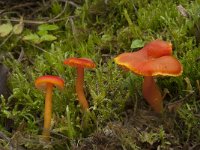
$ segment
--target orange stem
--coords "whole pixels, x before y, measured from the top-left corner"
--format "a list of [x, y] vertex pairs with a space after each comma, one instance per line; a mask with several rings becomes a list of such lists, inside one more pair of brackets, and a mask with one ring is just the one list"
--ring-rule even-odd
[[83, 87], [84, 83], [84, 68], [77, 68], [77, 73], [76, 86], [76, 90], [78, 97], [79, 102], [83, 109], [86, 110], [90, 107], [89, 106], [85, 96]]
[[44, 126], [42, 134], [43, 135], [45, 140], [49, 141], [50, 133], [51, 120], [52, 112], [52, 94], [53, 86], [52, 84], [48, 84], [47, 87], [46, 92], [45, 105], [44, 120]]
[[144, 97], [149, 104], [154, 110], [156, 112], [161, 113], [163, 110], [163, 98], [162, 98], [160, 90], [154, 80], [152, 76], [145, 76], [144, 79], [143, 86], [143, 90], [142, 92]]

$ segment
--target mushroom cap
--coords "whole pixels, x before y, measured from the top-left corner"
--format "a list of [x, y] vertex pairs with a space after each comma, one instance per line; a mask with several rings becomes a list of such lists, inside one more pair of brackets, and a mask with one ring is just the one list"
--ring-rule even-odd
[[60, 89], [63, 89], [64, 87], [64, 80], [61, 78], [57, 76], [47, 75], [39, 77], [35, 80], [35, 87], [39, 89], [45, 90], [47, 88], [48, 84], [52, 84]]
[[[182, 74], [182, 66], [181, 64], [175, 57], [171, 56], [172, 51], [171, 48], [170, 44], [166, 43], [166, 42], [158, 40], [156, 40], [148, 44], [142, 49], [136, 52], [129, 53], [125, 53], [121, 54], [114, 59], [116, 63], [124, 68], [128, 69], [133, 72], [140, 75], [145, 76], [154, 76], [158, 75], [169, 76], [178, 76]], [[155, 49], [153, 49], [153, 44], [155, 47]]]
[[73, 58], [69, 58], [65, 60], [64, 59], [64, 64], [67, 65], [74, 67], [90, 68], [95, 68], [96, 66], [94, 62], [90, 59], [86, 58], [77, 58], [71, 57]]
[[169, 42], [163, 41], [158, 39], [156, 40], [155, 40], [149, 43], [144, 46], [143, 50], [146, 51], [147, 55], [150, 57], [156, 58], [167, 55], [172, 55], [172, 44]]

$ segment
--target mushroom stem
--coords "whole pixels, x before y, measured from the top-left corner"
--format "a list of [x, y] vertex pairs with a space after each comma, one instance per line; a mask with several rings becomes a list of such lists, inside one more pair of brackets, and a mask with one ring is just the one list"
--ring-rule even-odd
[[52, 110], [52, 94], [53, 86], [52, 84], [48, 84], [47, 87], [45, 102], [45, 106], [44, 119], [44, 126], [42, 134], [43, 135], [45, 140], [49, 141], [50, 133], [51, 120]]
[[87, 100], [86, 100], [83, 87], [84, 83], [84, 68], [79, 68], [81, 67], [77, 68], [77, 73], [76, 86], [76, 90], [78, 97], [79, 102], [83, 109], [86, 110], [89, 108]]
[[149, 104], [155, 111], [155, 112], [160, 113], [163, 111], [163, 98], [162, 98], [160, 90], [152, 76], [146, 76], [145, 75], [143, 84], [143, 88], [142, 92], [144, 97]]

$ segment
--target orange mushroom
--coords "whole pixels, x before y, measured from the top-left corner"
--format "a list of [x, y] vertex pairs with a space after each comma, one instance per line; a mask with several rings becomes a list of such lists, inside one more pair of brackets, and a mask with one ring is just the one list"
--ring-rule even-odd
[[89, 106], [85, 96], [83, 87], [84, 81], [84, 68], [95, 68], [96, 66], [92, 60], [87, 58], [69, 58], [65, 60], [64, 59], [64, 64], [67, 65], [74, 67], [78, 68], [77, 69], [77, 73], [76, 86], [76, 90], [79, 102], [83, 109], [86, 110], [90, 107]]
[[159, 40], [155, 40], [146, 45], [145, 47], [140, 50], [136, 52], [129, 53], [125, 53], [121, 54], [114, 59], [116, 63], [124, 68], [128, 69], [134, 73], [144, 76], [144, 79], [142, 92], [144, 97], [154, 110], [159, 113], [162, 112], [163, 108], [163, 99], [160, 91], [153, 78], [153, 76], [161, 75], [164, 76], [178, 76], [182, 74], [182, 66], [178, 60], [175, 57], [171, 56], [172, 52], [171, 43]]
[[49, 141], [50, 133], [51, 120], [52, 110], [52, 95], [53, 87], [55, 86], [61, 89], [65, 88], [64, 87], [64, 80], [59, 77], [55, 76], [47, 75], [39, 77], [35, 80], [35, 84], [36, 88], [46, 91], [45, 105], [44, 118], [44, 126], [42, 134], [45, 140], [48, 141]]

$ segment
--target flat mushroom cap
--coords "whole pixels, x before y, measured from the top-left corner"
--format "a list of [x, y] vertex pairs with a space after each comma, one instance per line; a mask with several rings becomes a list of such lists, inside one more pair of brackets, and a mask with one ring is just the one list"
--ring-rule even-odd
[[[142, 49], [136, 52], [129, 53], [125, 53], [121, 54], [114, 59], [117, 64], [137, 74], [144, 76], [154, 76], [158, 75], [171, 76], [178, 76], [182, 74], [182, 66], [181, 64], [175, 57], [171, 56], [169, 45], [165, 45], [169, 48], [164, 47], [162, 42], [162, 46], [160, 47], [161, 49], [163, 45], [163, 51], [160, 49], [157, 48], [160, 46], [156, 46], [155, 42], [153, 43], [155, 46], [155, 50], [152, 50], [154, 49], [150, 47], [153, 45], [148, 46], [151, 43], [149, 43], [145, 49], [145, 47]], [[156, 50], [156, 48], [158, 52], [160, 51], [161, 53], [157, 53]], [[152, 51], [152, 53], [148, 53], [151, 51]]]
[[90, 68], [95, 68], [96, 66], [94, 62], [90, 59], [86, 58], [77, 58], [71, 57], [73, 58], [69, 58], [65, 60], [64, 59], [64, 64], [67, 65], [74, 67]]
[[48, 84], [52, 84], [57, 87], [61, 89], [65, 88], [64, 87], [64, 80], [57, 76], [47, 75], [39, 77], [35, 80], [35, 84], [36, 88], [44, 90], [46, 89]]

